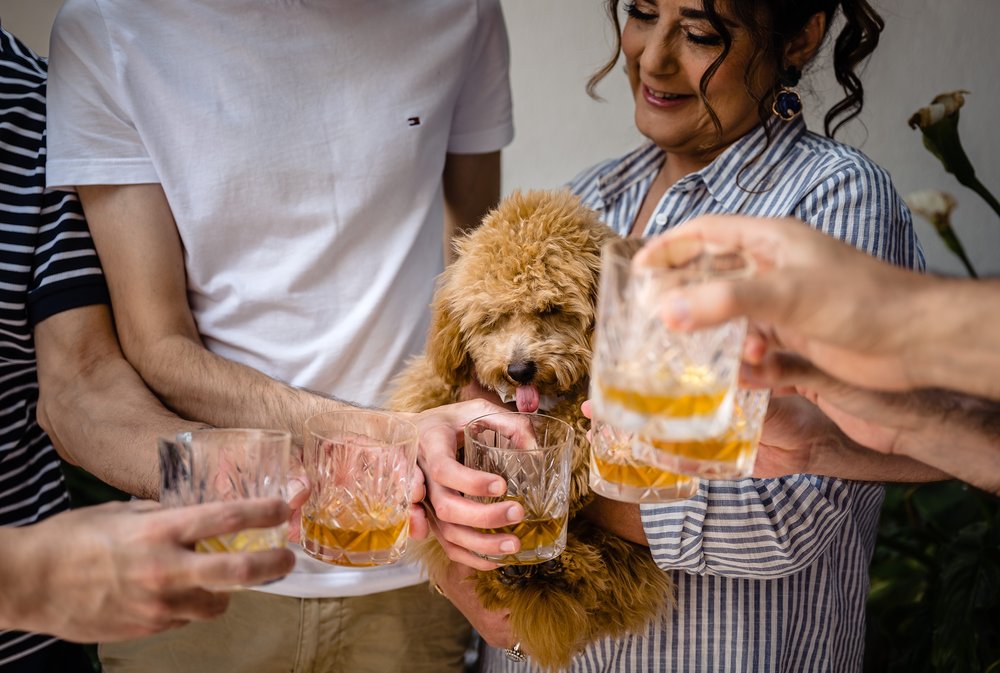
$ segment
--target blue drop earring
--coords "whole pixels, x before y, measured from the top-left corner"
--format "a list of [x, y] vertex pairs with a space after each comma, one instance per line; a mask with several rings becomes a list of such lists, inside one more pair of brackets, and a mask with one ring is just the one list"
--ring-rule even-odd
[[801, 114], [803, 107], [801, 99], [795, 87], [801, 79], [801, 71], [794, 66], [789, 65], [781, 74], [779, 80], [780, 88], [775, 97], [772, 107], [772, 111], [774, 115], [786, 122], [791, 121]]

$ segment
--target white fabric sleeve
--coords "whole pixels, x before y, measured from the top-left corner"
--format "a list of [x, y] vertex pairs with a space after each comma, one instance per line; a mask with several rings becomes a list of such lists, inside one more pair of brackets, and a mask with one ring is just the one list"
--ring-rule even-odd
[[477, 29], [474, 43], [468, 55], [462, 87], [456, 103], [447, 149], [449, 153], [470, 154], [493, 152], [509, 144], [513, 137], [512, 105], [509, 75], [509, 43], [499, 0], [479, 0]]
[[160, 181], [131, 117], [107, 27], [95, 0], [68, 0], [57, 16], [51, 36], [48, 93], [48, 129], [47, 184], [50, 188], [86, 184], [134, 184]]

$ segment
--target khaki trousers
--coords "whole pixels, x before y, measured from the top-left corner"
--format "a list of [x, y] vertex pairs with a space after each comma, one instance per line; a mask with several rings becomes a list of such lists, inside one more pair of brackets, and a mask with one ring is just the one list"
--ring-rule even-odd
[[466, 620], [448, 601], [429, 590], [427, 583], [368, 596], [336, 598], [300, 599], [249, 591], [233, 593], [228, 611], [218, 620], [191, 623], [181, 628], [138, 640], [100, 645], [99, 652], [105, 673], [396, 673], [460, 673], [471, 630]]

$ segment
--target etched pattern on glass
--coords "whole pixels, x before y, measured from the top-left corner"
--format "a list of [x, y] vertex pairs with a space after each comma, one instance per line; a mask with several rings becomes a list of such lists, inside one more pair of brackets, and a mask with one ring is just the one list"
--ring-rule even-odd
[[[160, 502], [165, 508], [197, 504], [258, 498], [285, 498], [288, 463], [291, 440], [289, 433], [263, 430], [204, 430], [182, 433], [173, 438], [159, 438], [158, 455], [160, 470]], [[287, 523], [269, 528], [253, 528], [199, 540], [194, 547], [201, 552], [232, 552], [255, 551], [283, 548], [287, 542]], [[246, 587], [228, 586], [219, 589], [232, 590]]]
[[[291, 437], [287, 433], [256, 430], [225, 430], [221, 429], [178, 433], [177, 442], [190, 458], [190, 496], [194, 502], [214, 502], [261, 498], [284, 498]], [[200, 551], [255, 551], [285, 547], [287, 539], [287, 523], [275, 527], [264, 529], [250, 529], [202, 540], [195, 547]]]
[[740, 479], [751, 475], [770, 397], [770, 391], [738, 389], [735, 398], [733, 420], [723, 433], [715, 437], [667, 441], [656, 439], [642, 438], [634, 444], [635, 455], [645, 461], [663, 469], [707, 479]]
[[[667, 290], [680, 285], [703, 281], [717, 271], [709, 256], [696, 256], [691, 264], [670, 269], [641, 272], [631, 270], [630, 259], [639, 245], [633, 241], [614, 241], [604, 248], [591, 383], [591, 396], [595, 413], [616, 427], [652, 438], [667, 439], [713, 436], [723, 431], [732, 418], [734, 389], [746, 327], [745, 319], [734, 320], [715, 328], [688, 333], [671, 332], [662, 324], [660, 300]], [[736, 263], [726, 258], [721, 264], [727, 271]]]
[[590, 433], [591, 445], [590, 486], [594, 492], [611, 499], [634, 503], [659, 503], [692, 497], [698, 491], [699, 479], [664, 470], [634, 456], [634, 438], [632, 433], [620, 430], [598, 420], [594, 420]]
[[522, 522], [495, 529], [482, 529], [487, 533], [504, 533], [516, 535], [521, 541], [521, 551], [507, 555], [486, 555], [488, 559], [504, 565], [521, 565], [545, 562], [557, 556], [565, 549], [569, 504], [569, 462], [574, 432], [568, 424], [545, 415], [513, 414], [494, 414], [493, 416], [519, 416], [532, 425], [532, 437], [517, 439], [490, 426], [490, 415], [474, 421], [466, 427], [465, 464], [471, 468], [503, 476], [508, 483], [505, 496], [472, 498], [478, 501], [489, 503], [512, 499], [522, 504], [526, 516]]
[[351, 566], [373, 566], [396, 562], [404, 554], [409, 528], [409, 501], [416, 456], [417, 435], [415, 427], [385, 414], [361, 411], [346, 411], [320, 415], [309, 420], [305, 445], [305, 460], [307, 472], [312, 483], [312, 490], [302, 516], [302, 546], [313, 557], [332, 564]]

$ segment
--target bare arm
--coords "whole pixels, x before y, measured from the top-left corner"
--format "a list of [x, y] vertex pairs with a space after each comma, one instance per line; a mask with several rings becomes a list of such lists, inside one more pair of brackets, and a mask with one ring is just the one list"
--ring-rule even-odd
[[1000, 281], [970, 281], [925, 276], [887, 265], [794, 220], [774, 220], [732, 216], [704, 216], [653, 240], [636, 258], [638, 264], [656, 265], [663, 246], [671, 241], [693, 238], [745, 250], [757, 261], [758, 275], [746, 281], [707, 283], [684, 288], [664, 298], [664, 319], [675, 329], [697, 329], [742, 314], [770, 329], [781, 345], [801, 354], [825, 371], [849, 383], [884, 390], [903, 390], [922, 387], [944, 387], [1000, 400], [1000, 314], [980, 308], [1000, 304]]
[[303, 420], [316, 413], [347, 407], [343, 403], [286, 385], [256, 370], [215, 355], [203, 346], [188, 304], [182, 245], [166, 197], [159, 184], [118, 186], [83, 186], [78, 189], [108, 281], [119, 336], [125, 355], [153, 391], [172, 409], [186, 417], [223, 427], [261, 427], [287, 430], [299, 439]]
[[936, 467], [952, 476], [1000, 496], [1000, 403], [946, 391], [933, 391], [942, 396], [937, 401], [936, 411], [925, 415], [923, 426], [900, 433], [897, 447], [900, 454]]
[[[126, 356], [148, 385], [166, 405], [186, 417], [223, 427], [261, 427], [287, 430], [300, 440], [304, 420], [319, 412], [350, 408], [348, 404], [286, 385], [254, 369], [213, 354], [203, 346], [188, 304], [182, 247], [165, 194], [159, 184], [80, 187], [79, 192], [108, 281], [119, 335]], [[483, 505], [464, 499], [440, 497], [445, 490], [487, 496], [491, 483], [502, 491], [505, 484], [492, 475], [465, 469], [454, 460], [457, 435], [468, 420], [485, 412], [468, 402], [422, 413], [416, 419], [421, 431], [421, 463], [428, 478], [427, 489], [450, 538], [481, 554], [495, 554], [500, 545], [514, 536], [486, 536], [473, 530], [510, 524], [506, 507]], [[455, 550], [458, 559], [480, 568], [486, 562], [468, 552]], [[524, 513], [518, 508], [517, 521]]]
[[478, 226], [484, 215], [498, 203], [500, 194], [500, 151], [483, 154], [447, 154], [443, 176], [445, 206], [445, 225], [444, 238], [446, 262], [451, 262], [453, 255], [451, 240]]
[[904, 329], [918, 333], [919, 337], [909, 356], [915, 369], [915, 376], [922, 387], [941, 387], [1000, 400], [1000, 315], [994, 308], [1000, 306], [1000, 280], [977, 280], [932, 278], [922, 291], [912, 293], [908, 300], [910, 321]]
[[649, 543], [642, 523], [639, 505], [615, 501], [595, 494], [593, 500], [581, 511], [584, 516], [598, 526], [628, 541], [648, 547]]
[[805, 471], [856, 479], [891, 481], [925, 481], [956, 477], [995, 492], [1000, 490], [1000, 403], [948, 391], [926, 390], [903, 393], [886, 393], [860, 388], [835, 379], [803, 359], [785, 354], [771, 354], [758, 366], [744, 369], [744, 375], [757, 385], [793, 386], [817, 405], [813, 406], [800, 398], [786, 398], [772, 401], [762, 443], [782, 445], [786, 450], [761, 451], [756, 469], [780, 470], [788, 467], [762, 467], [761, 457], [785, 455], [785, 460], [806, 461]]
[[771, 478], [794, 474], [813, 474], [861, 481], [910, 482], [924, 482], [948, 479], [949, 475], [940, 470], [902, 455], [887, 455], [862, 446], [846, 434], [814, 404], [801, 396], [772, 398], [768, 411], [754, 469], [754, 476], [758, 478]]
[[108, 307], [95, 305], [58, 313], [37, 325], [34, 332], [38, 363], [39, 390], [38, 419], [62, 457], [118, 488], [143, 498], [156, 499], [159, 482], [155, 438], [204, 425], [183, 420], [164, 408], [124, 358], [119, 348]]

